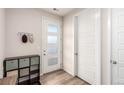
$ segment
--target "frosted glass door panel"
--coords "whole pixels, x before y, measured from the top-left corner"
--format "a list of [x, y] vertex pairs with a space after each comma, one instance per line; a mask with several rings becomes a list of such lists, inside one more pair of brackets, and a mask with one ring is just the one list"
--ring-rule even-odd
[[53, 33], [58, 32], [57, 26], [52, 24], [49, 24], [48, 27], [48, 32], [55, 32]]
[[57, 58], [50, 58], [52, 59], [48, 59], [48, 66], [57, 64], [58, 63]]
[[51, 54], [56, 54], [57, 52], [57, 48], [55, 47], [52, 47], [48, 48], [48, 53]]
[[48, 36], [48, 44], [56, 44], [57, 42], [57, 36]]

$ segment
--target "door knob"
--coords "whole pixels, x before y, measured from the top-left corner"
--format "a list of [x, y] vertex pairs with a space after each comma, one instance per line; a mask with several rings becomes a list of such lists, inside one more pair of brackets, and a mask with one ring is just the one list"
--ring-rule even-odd
[[76, 55], [78, 55], [78, 53], [73, 53]]
[[113, 61], [113, 64], [117, 64], [117, 61]]
[[46, 55], [45, 53], [44, 56]]

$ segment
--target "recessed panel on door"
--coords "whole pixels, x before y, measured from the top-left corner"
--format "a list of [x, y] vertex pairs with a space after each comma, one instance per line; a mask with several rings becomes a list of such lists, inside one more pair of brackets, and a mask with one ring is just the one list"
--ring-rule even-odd
[[112, 9], [112, 32], [111, 30], [112, 34], [112, 59], [111, 57], [112, 63], [112, 67], [111, 65], [112, 69], [112, 84], [124, 84], [124, 9], [114, 8], [116, 9]]

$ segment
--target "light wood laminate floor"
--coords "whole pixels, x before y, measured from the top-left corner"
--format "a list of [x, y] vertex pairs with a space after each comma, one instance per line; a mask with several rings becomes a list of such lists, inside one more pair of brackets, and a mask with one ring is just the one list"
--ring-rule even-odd
[[[56, 71], [45, 74], [44, 75], [40, 77], [40, 81], [42, 85], [90, 85], [88, 83], [81, 79], [77, 77], [74, 77], [66, 72], [62, 70], [57, 70], [59, 71]], [[0, 85], [12, 85], [16, 84], [17, 76], [16, 78], [15, 72], [11, 72], [13, 73], [8, 73], [8, 77], [1, 79], [0, 80]]]
[[58, 71], [51, 72], [43, 75], [42, 77], [41, 75], [40, 81], [42, 85], [90, 85], [88, 83], [81, 79], [77, 77], [74, 77], [66, 72], [62, 70], [58, 70]]
[[17, 77], [18, 76], [10, 76], [6, 77], [2, 79], [0, 79], [0, 85], [16, 85]]

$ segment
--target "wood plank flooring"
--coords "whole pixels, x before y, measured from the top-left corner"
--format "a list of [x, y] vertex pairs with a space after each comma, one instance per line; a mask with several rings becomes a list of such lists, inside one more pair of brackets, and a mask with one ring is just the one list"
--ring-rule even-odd
[[41, 75], [40, 81], [42, 85], [90, 85], [88, 83], [81, 79], [77, 77], [74, 77], [69, 74], [66, 72], [62, 70], [58, 70], [58, 71], [51, 72], [46, 74], [42, 76]]
[[[42, 85], [90, 85], [88, 83], [81, 79], [77, 77], [74, 77], [66, 72], [62, 70], [58, 70], [58, 71], [51, 72], [44, 75], [40, 77], [40, 81]], [[1, 79], [0, 80], [0, 85], [12, 85], [16, 84], [17, 76], [15, 74], [16, 72], [15, 72], [9, 73], [8, 72], [8, 77]], [[14, 73], [13, 75], [12, 73], [13, 73]]]
[[17, 77], [18, 76], [10, 76], [6, 77], [2, 79], [0, 79], [0, 85], [16, 85]]

